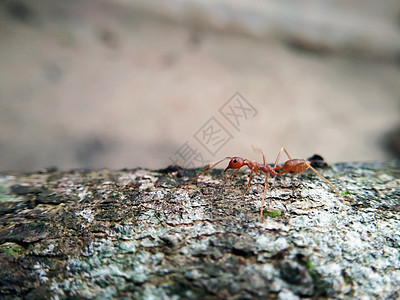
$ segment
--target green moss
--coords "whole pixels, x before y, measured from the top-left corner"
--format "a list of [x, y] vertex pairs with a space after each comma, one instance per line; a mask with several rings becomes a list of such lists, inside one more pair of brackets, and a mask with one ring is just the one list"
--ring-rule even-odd
[[6, 255], [11, 257], [16, 255], [23, 251], [23, 248], [20, 246], [14, 243], [7, 243], [0, 246], [0, 253], [5, 253]]
[[312, 277], [315, 289], [314, 290], [314, 295], [318, 296], [325, 297], [331, 294], [332, 292], [332, 287], [330, 283], [323, 279], [323, 278], [319, 272], [315, 269], [315, 267], [310, 258], [308, 258], [304, 257], [300, 259], [300, 263], [307, 268], [308, 272], [310, 275]]
[[278, 210], [271, 210], [273, 211], [264, 210], [263, 212], [264, 216], [272, 217], [273, 218], [280, 217], [282, 214], [282, 212]]
[[307, 269], [311, 270], [314, 269], [314, 266], [311, 260], [306, 260], [308, 261], [304, 261], [304, 266], [308, 268]]
[[351, 195], [357, 195], [357, 193], [350, 191], [346, 190], [341, 192], [342, 196]]

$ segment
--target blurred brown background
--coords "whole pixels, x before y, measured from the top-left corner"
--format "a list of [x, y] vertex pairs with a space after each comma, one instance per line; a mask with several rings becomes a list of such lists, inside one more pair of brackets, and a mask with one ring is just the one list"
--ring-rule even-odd
[[252, 146], [264, 149], [269, 162], [273, 161], [280, 148], [284, 145], [294, 157], [304, 158], [319, 152], [328, 162], [341, 161], [387, 160], [398, 156], [400, 92], [400, 2], [395, 0], [347, 1], [280, 1], [211, 0], [165, 1], [113, 0], [105, 1], [56, 1], [52, 0], [20, 1], [5, 0], [0, 3], [0, 170], [35, 170], [50, 166], [62, 168], [130, 168], [135, 167], [162, 168], [174, 162], [193, 167], [227, 156], [237, 155], [260, 160], [260, 155], [252, 150]]

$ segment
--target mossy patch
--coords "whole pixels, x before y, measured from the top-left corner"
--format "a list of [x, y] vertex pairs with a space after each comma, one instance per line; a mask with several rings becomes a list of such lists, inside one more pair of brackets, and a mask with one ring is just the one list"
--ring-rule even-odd
[[342, 196], [353, 195], [357, 195], [357, 193], [347, 190], [343, 191], [341, 193]]
[[23, 247], [19, 246], [18, 244], [12, 243], [6, 243], [0, 246], [0, 253], [4, 253], [8, 256], [11, 257], [19, 254], [23, 251]]
[[283, 213], [279, 210], [271, 210], [273, 211], [264, 210], [263, 212], [264, 216], [272, 217], [273, 218], [280, 217], [282, 214]]

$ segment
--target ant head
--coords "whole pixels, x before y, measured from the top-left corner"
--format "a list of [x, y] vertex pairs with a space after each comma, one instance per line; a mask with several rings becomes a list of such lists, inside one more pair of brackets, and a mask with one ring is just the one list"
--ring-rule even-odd
[[238, 157], [233, 157], [229, 162], [229, 163], [224, 172], [228, 170], [229, 169], [240, 169], [244, 164], [244, 160], [242, 158]]

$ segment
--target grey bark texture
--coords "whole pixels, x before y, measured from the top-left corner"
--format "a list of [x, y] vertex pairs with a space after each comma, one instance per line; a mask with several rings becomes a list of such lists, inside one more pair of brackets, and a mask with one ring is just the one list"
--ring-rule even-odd
[[336, 187], [355, 200], [348, 203], [332, 192], [329, 186], [312, 172], [295, 175], [287, 174], [270, 179], [264, 222], [260, 222], [259, 213], [264, 177], [256, 175], [244, 200], [240, 199], [250, 174], [243, 172], [229, 178], [218, 169], [199, 178], [188, 190], [183, 188], [200, 170], [173, 167], [155, 171], [140, 169], [115, 171], [107, 170], [79, 170], [67, 171], [50, 170], [28, 174], [0, 174], [0, 298], [90, 298], [105, 299], [116, 298], [149, 299], [263, 299], [336, 298], [340, 299], [363, 298], [395, 299], [400, 297], [400, 229], [399, 160], [387, 163], [342, 163], [319, 169]]

